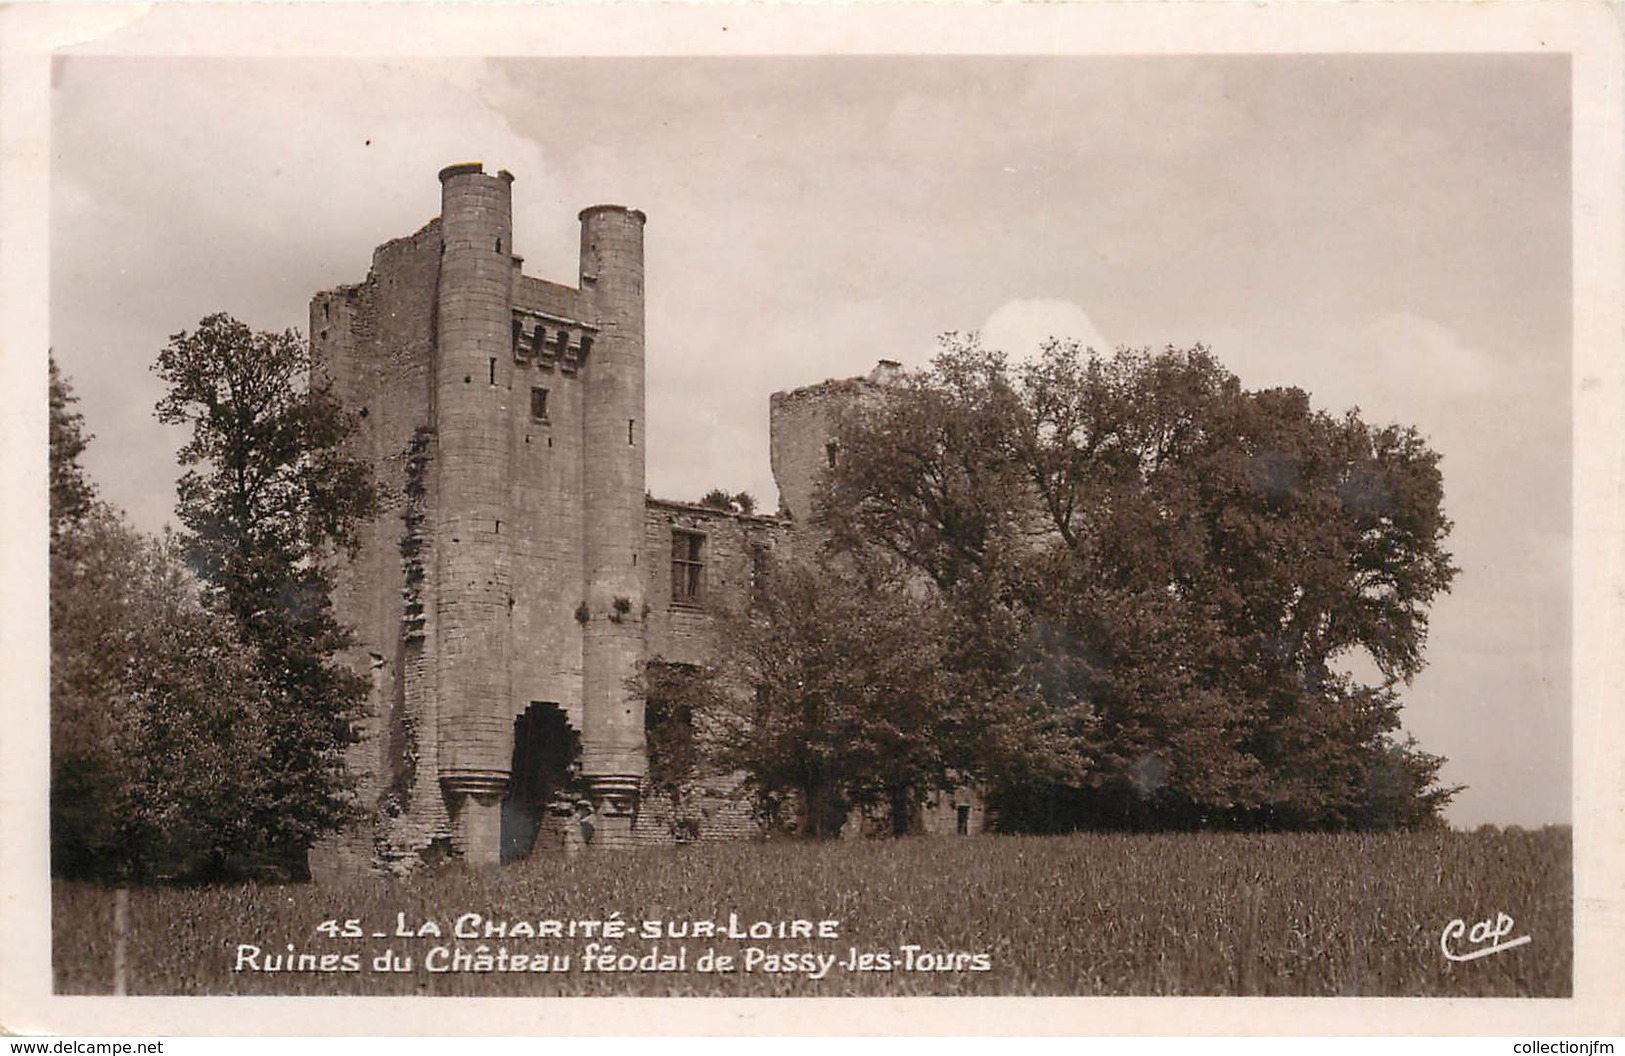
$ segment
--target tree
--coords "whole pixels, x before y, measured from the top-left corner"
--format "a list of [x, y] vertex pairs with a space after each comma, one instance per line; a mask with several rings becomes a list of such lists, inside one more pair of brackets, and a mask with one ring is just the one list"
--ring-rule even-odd
[[92, 511], [95, 501], [95, 490], [79, 461], [91, 438], [84, 430], [82, 415], [72, 408], [78, 400], [59, 371], [53, 355], [49, 360], [49, 494], [50, 542], [53, 554]]
[[51, 578], [51, 837], [53, 874], [119, 883], [144, 882], [161, 878], [214, 879], [244, 875], [253, 854], [243, 831], [243, 804], [254, 795], [262, 737], [260, 689], [228, 619], [204, 611], [172, 545], [137, 534], [112, 508], [101, 502], [78, 460], [88, 442], [70, 387], [52, 365], [50, 384]]
[[887, 819], [895, 836], [912, 831], [918, 809], [929, 794], [1002, 773], [1054, 778], [1077, 775], [1080, 762], [1064, 733], [1079, 713], [1056, 707], [994, 665], [970, 666], [967, 655], [993, 656], [980, 650], [999, 621], [966, 622], [963, 608], [946, 604], [903, 566], [870, 553], [822, 563], [772, 562], [765, 571], [763, 588], [748, 609], [722, 617], [716, 665], [653, 680], [651, 700], [660, 716], [688, 716], [673, 732], [651, 725], [651, 778], [658, 759], [688, 759], [713, 772], [743, 772], [765, 814], [814, 839], [838, 834], [854, 811]]
[[[936, 363], [845, 418], [823, 506], [833, 545], [848, 552], [879, 548], [919, 571], [974, 625], [993, 614], [1007, 625], [963, 661], [968, 670], [990, 665], [1028, 680], [1059, 710], [1082, 708], [1085, 720], [1070, 724], [1088, 772], [1085, 780], [1002, 781], [1007, 819], [1047, 814], [1048, 824], [1352, 826], [1372, 819], [1372, 768], [1414, 749], [1396, 740], [1400, 686], [1421, 670], [1429, 604], [1453, 579], [1437, 459], [1413, 429], [1370, 427], [1353, 412], [1337, 418], [1314, 410], [1299, 389], [1246, 392], [1207, 350], [1123, 351], [1108, 357], [1055, 342], [1020, 372], [974, 342], [950, 335]], [[1361, 653], [1382, 673], [1376, 685], [1360, 684], [1342, 668]], [[1399, 769], [1431, 779], [1439, 761], [1417, 754]], [[1412, 793], [1437, 811], [1455, 790], [1418, 787]]]
[[713, 488], [701, 498], [700, 505], [726, 511], [749, 515], [755, 511], [756, 499], [746, 490], [732, 495], [722, 488]]
[[718, 666], [705, 674], [704, 706], [695, 710], [693, 723], [703, 756], [721, 771], [742, 771], [771, 816], [791, 812], [797, 832], [815, 838], [837, 835], [853, 809], [890, 813], [894, 832], [906, 832], [919, 793], [954, 784], [947, 744], [952, 720], [941, 674], [939, 611], [895, 583], [863, 580], [849, 570], [798, 564], [775, 565], [767, 572], [767, 585], [753, 609], [724, 618]]
[[103, 507], [88, 517], [82, 529], [80, 559], [68, 585], [53, 594], [52, 673], [52, 869], [60, 875], [123, 883], [171, 880], [222, 880], [256, 875], [266, 863], [265, 835], [252, 828], [264, 759], [265, 715], [262, 687], [229, 620], [198, 605], [195, 585], [171, 547], [138, 535]]
[[203, 583], [208, 605], [230, 616], [250, 649], [267, 698], [266, 794], [254, 803], [248, 824], [272, 843], [285, 871], [302, 876], [306, 852], [318, 837], [339, 827], [350, 814], [341, 752], [353, 739], [350, 720], [366, 689], [362, 679], [333, 661], [351, 638], [331, 614], [331, 560], [355, 552], [359, 529], [376, 509], [376, 489], [366, 465], [344, 454], [354, 424], [324, 386], [311, 384], [309, 346], [294, 332], [255, 332], [231, 317], [219, 313], [203, 319], [196, 331], [174, 334], [153, 368], [169, 387], [156, 412], [164, 423], [191, 426], [191, 436], [178, 455], [188, 469], [179, 482], [178, 512], [187, 560]]

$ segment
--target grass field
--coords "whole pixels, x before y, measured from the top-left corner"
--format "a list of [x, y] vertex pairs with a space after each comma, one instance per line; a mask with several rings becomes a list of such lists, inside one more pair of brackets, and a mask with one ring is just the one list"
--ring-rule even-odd
[[[677, 995], [738, 996], [939, 995], [1210, 995], [1569, 996], [1572, 970], [1571, 831], [1552, 829], [1407, 835], [1213, 835], [1028, 837], [694, 846], [522, 863], [494, 873], [451, 870], [406, 881], [366, 880], [339, 885], [132, 891], [127, 959], [130, 994]], [[111, 993], [113, 893], [61, 882], [54, 887], [55, 982], [58, 993]], [[614, 952], [683, 958], [681, 971], [604, 972], [582, 961], [595, 938], [512, 935], [512, 922], [602, 921], [617, 912], [630, 929]], [[1468, 927], [1502, 913], [1516, 922], [1500, 944], [1528, 935], [1530, 942], [1469, 961], [1451, 962], [1441, 952], [1441, 932], [1456, 918]], [[752, 923], [833, 920], [837, 937], [751, 938], [695, 936], [695, 920], [726, 933], [730, 913], [746, 933]], [[455, 971], [454, 954], [476, 955], [482, 943], [493, 959], [499, 947], [559, 970], [486, 970], [472, 958]], [[465, 912], [511, 923], [507, 937], [456, 938], [455, 922]], [[334, 970], [266, 971], [291, 945], [315, 969], [325, 954]], [[413, 961], [410, 971], [376, 972], [372, 960], [386, 950]], [[706, 951], [738, 958], [731, 973], [699, 970]], [[1484, 947], [1465, 933], [1450, 943], [1457, 955]], [[641, 928], [684, 930], [684, 937], [641, 938]], [[892, 971], [859, 970], [865, 953], [871, 968], [890, 957]], [[414, 934], [431, 920], [442, 936]], [[261, 950], [237, 970], [245, 946]]]

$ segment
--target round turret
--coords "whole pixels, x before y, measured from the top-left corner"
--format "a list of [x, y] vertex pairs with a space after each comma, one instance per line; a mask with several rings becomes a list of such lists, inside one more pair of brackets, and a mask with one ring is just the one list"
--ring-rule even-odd
[[599, 205], [581, 211], [581, 290], [592, 305], [600, 331], [585, 373], [587, 406], [583, 428], [586, 604], [591, 617], [584, 626], [583, 679], [583, 772], [592, 780], [608, 815], [630, 814], [638, 780], [646, 769], [643, 698], [632, 689], [644, 658], [644, 586], [636, 558], [644, 543], [645, 450], [643, 212], [619, 206]]
[[439, 555], [436, 582], [439, 750], [437, 766], [455, 821], [456, 838], [470, 860], [496, 862], [498, 854], [500, 797], [507, 784], [511, 764], [513, 719], [509, 681], [511, 562], [503, 525], [513, 526], [508, 509], [512, 291], [511, 175], [486, 175], [479, 163], [467, 163], [441, 169], [443, 246], [438, 292], [434, 422], [438, 440], [435, 536]]

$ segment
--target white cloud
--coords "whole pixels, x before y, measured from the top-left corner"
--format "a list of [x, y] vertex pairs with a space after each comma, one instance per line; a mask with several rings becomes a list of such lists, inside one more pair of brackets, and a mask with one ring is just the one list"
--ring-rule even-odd
[[1454, 331], [1434, 321], [1406, 312], [1397, 312], [1380, 317], [1365, 327], [1361, 340], [1375, 360], [1371, 364], [1373, 381], [1397, 396], [1422, 389], [1435, 396], [1443, 396], [1487, 392], [1500, 383], [1498, 364], [1483, 351], [1466, 346]]
[[1015, 362], [1036, 355], [1045, 341], [1051, 338], [1074, 340], [1086, 347], [1108, 352], [1111, 347], [1084, 310], [1072, 302], [1055, 299], [1016, 299], [1005, 303], [993, 311], [981, 328], [982, 342], [985, 347], [1002, 350]]

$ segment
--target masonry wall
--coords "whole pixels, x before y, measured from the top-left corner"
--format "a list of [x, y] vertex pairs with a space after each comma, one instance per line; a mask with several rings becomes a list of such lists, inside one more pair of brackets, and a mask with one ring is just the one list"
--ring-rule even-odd
[[436, 742], [422, 733], [435, 725], [433, 656], [422, 643], [429, 616], [421, 571], [432, 533], [422, 513], [433, 502], [435, 453], [430, 423], [435, 303], [442, 240], [438, 219], [409, 236], [378, 247], [367, 281], [318, 294], [311, 303], [310, 329], [317, 380], [326, 380], [357, 426], [350, 451], [371, 461], [382, 484], [380, 513], [360, 531], [360, 552], [339, 576], [333, 600], [338, 619], [356, 630], [357, 644], [348, 657], [355, 669], [368, 674], [371, 689], [348, 760], [362, 805], [374, 814], [373, 824], [324, 843], [312, 857], [313, 868], [328, 871], [362, 869], [380, 849], [386, 865], [399, 860], [398, 847], [425, 846], [447, 835], [447, 821], [436, 775]]
[[[647, 605], [647, 654], [650, 662], [703, 665], [714, 662], [719, 642], [717, 621], [748, 607], [769, 562], [787, 557], [792, 543], [792, 526], [777, 518], [745, 515], [689, 503], [650, 499], [646, 504], [643, 559]], [[746, 839], [760, 834], [752, 800], [742, 786], [742, 775], [694, 781], [677, 796], [644, 788], [633, 833], [640, 844], [700, 842]], [[674, 591], [673, 532], [702, 538], [701, 595], [697, 601]]]
[[761, 835], [761, 826], [755, 815], [753, 800], [740, 781], [723, 779], [697, 783], [685, 789], [679, 801], [667, 793], [646, 792], [641, 802], [633, 834], [640, 845], [738, 841]]
[[[513, 569], [512, 648], [513, 694], [511, 709], [516, 715], [532, 702], [557, 703], [566, 713], [573, 728], [582, 730], [582, 633], [574, 613], [583, 600], [585, 522], [582, 516], [583, 431], [588, 392], [582, 372], [559, 351], [560, 334], [568, 351], [572, 337], [578, 346], [582, 330], [562, 324], [560, 310], [546, 315], [533, 309], [514, 312], [520, 335], [509, 351], [513, 375], [510, 505], [512, 518]], [[532, 390], [544, 393], [541, 408], [533, 408]], [[523, 290], [535, 284], [528, 280], [521, 284], [520, 305], [527, 303]], [[542, 350], [536, 349], [536, 331], [542, 332]]]
[[916, 817], [920, 832], [929, 835], [979, 835], [988, 830], [988, 818], [984, 801], [974, 788], [963, 786], [950, 792], [934, 791], [927, 796]]
[[[792, 526], [776, 518], [741, 515], [694, 504], [652, 499], [646, 503], [643, 537], [644, 588], [649, 607], [647, 618], [647, 653], [650, 659], [682, 664], [703, 664], [711, 662], [716, 620], [722, 613], [747, 607], [767, 562], [788, 557], [792, 543]], [[673, 532], [694, 534], [702, 538], [703, 575], [702, 594], [698, 603], [673, 595]]]
[[[374, 866], [408, 869], [426, 855], [461, 853], [476, 861], [497, 860], [505, 812], [501, 808], [514, 753], [514, 721], [532, 703], [557, 704], [577, 733], [585, 729], [583, 627], [576, 614], [587, 596], [585, 428], [592, 405], [588, 365], [604, 330], [591, 297], [574, 288], [526, 276], [511, 243], [509, 176], [466, 164], [442, 172], [442, 215], [411, 236], [378, 247], [366, 282], [319, 293], [311, 302], [310, 328], [316, 370], [357, 421], [351, 451], [372, 463], [382, 492], [379, 515], [363, 529], [357, 558], [341, 569], [334, 598], [336, 615], [357, 632], [349, 663], [370, 676], [372, 688], [349, 759], [361, 805], [375, 821], [317, 847], [312, 870], [326, 874]], [[638, 512], [620, 550], [628, 566], [642, 544], [641, 446], [636, 479], [623, 479], [620, 503]], [[641, 376], [612, 410], [641, 399]], [[623, 344], [642, 342], [622, 324]], [[632, 660], [641, 660], [641, 622]], [[641, 346], [631, 354], [641, 373]]]

